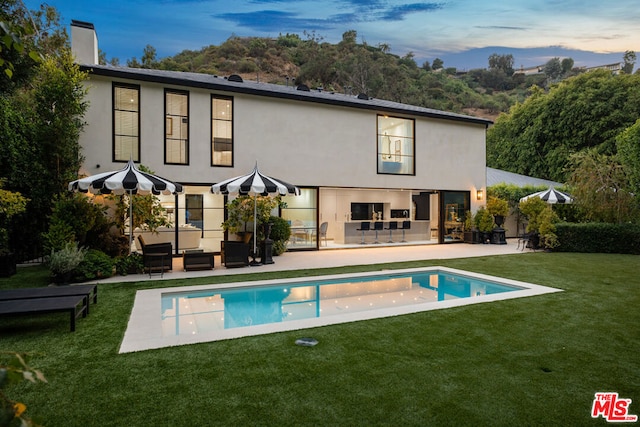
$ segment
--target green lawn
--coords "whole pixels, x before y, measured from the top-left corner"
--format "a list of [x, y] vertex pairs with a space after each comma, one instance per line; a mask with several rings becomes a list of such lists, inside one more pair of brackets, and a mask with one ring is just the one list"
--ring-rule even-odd
[[[86, 319], [79, 319], [76, 333], [69, 333], [67, 315], [1, 320], [0, 350], [40, 353], [32, 358], [32, 366], [43, 371], [49, 382], [45, 384], [24, 383], [8, 390], [9, 396], [25, 403], [29, 415], [41, 417], [47, 426], [202, 426], [207, 425], [258, 426], [340, 426], [373, 425], [538, 426], [607, 425], [603, 418], [591, 419], [590, 412], [595, 391], [614, 391], [633, 401], [629, 412], [640, 416], [640, 257], [630, 255], [532, 253], [521, 255], [404, 263], [200, 279], [99, 285], [99, 302]], [[561, 288], [566, 292], [277, 334], [118, 355], [136, 289], [372, 270], [383, 268], [405, 268], [430, 265], [441, 265]], [[0, 287], [33, 285], [43, 274], [36, 268], [0, 282]], [[293, 342], [301, 336], [312, 336], [320, 341], [316, 347], [298, 347]]]

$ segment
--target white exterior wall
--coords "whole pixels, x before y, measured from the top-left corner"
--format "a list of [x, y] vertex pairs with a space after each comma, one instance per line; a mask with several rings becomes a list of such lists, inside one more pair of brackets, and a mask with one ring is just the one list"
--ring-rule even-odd
[[[141, 125], [141, 163], [151, 168], [157, 174], [180, 183], [209, 184], [249, 172], [257, 160], [261, 171], [300, 186], [454, 190], [471, 192], [472, 211], [486, 201], [476, 201], [476, 189], [485, 189], [486, 176], [485, 161], [485, 126], [457, 121], [415, 117], [415, 176], [376, 174], [377, 113], [384, 114], [388, 112], [352, 108], [242, 94], [218, 93], [234, 97], [234, 167], [211, 167], [211, 133], [211, 91], [142, 82], [140, 95]], [[85, 159], [84, 173], [91, 174], [122, 168], [124, 163], [112, 163], [112, 79], [92, 75], [89, 84], [89, 107], [85, 119], [88, 124], [80, 139]], [[164, 88], [189, 90], [189, 115], [189, 166], [164, 165]]]

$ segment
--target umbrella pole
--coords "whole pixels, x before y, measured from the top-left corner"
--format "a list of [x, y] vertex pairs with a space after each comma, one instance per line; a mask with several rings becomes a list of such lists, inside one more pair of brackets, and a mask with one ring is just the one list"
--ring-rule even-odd
[[129, 193], [129, 217], [130, 227], [129, 240], [129, 244], [130, 254], [132, 251], [133, 231], [133, 226], [132, 205], [132, 190], [130, 190]]
[[256, 260], [257, 254], [257, 196], [258, 195], [254, 194], [254, 222], [253, 226], [254, 230], [253, 237], [253, 256], [252, 254], [253, 259], [251, 263], [249, 264], [252, 266], [257, 266], [262, 264]]

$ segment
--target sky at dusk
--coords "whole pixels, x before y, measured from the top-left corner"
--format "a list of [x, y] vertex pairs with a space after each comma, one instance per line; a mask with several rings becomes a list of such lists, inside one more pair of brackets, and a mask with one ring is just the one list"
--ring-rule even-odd
[[[73, 18], [95, 24], [100, 49], [105, 52], [108, 60], [116, 56], [122, 65], [132, 57], [140, 58], [146, 45], [156, 48], [158, 58], [172, 56], [186, 49], [197, 50], [210, 45], [219, 45], [232, 36], [277, 37], [281, 34], [294, 33], [305, 39], [304, 30], [330, 43], [338, 43], [346, 31], [356, 30], [359, 43], [365, 42], [371, 46], [388, 45], [391, 52], [402, 57], [411, 51], [418, 65], [436, 58], [443, 59], [445, 67], [455, 67], [461, 70], [487, 67], [489, 54], [513, 54], [515, 68], [540, 65], [555, 57], [572, 57], [576, 66], [593, 66], [621, 61], [625, 51], [630, 50], [640, 54], [640, 8], [637, 0], [617, 0], [609, 2], [600, 0], [540, 0], [534, 1], [512, 0], [467, 0], [432, 2], [421, 2], [382, 0], [355, 0], [343, 1], [321, 0], [261, 0], [239, 1], [205, 0], [50, 0], [46, 2], [59, 11], [67, 28]], [[29, 9], [37, 9], [42, 1], [24, 0]]]

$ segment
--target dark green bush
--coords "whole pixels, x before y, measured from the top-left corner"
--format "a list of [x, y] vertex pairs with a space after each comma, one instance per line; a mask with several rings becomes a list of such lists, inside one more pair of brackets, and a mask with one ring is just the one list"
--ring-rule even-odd
[[559, 245], [553, 251], [564, 252], [603, 253], [640, 254], [640, 226], [632, 224], [587, 223], [586, 223], [558, 223], [556, 226], [556, 234], [558, 237]]
[[270, 238], [274, 241], [272, 251], [274, 256], [279, 255], [286, 251], [286, 244], [290, 237], [291, 233], [290, 224], [284, 219], [279, 217], [271, 216], [269, 220], [273, 225], [270, 234]]
[[86, 254], [84, 258], [76, 268], [74, 271], [74, 277], [75, 281], [83, 282], [89, 280], [111, 277], [113, 274], [114, 260], [102, 251], [91, 249]]
[[133, 253], [123, 256], [117, 257], [115, 261], [116, 269], [116, 273], [120, 275], [134, 274], [138, 274], [143, 273], [144, 269], [144, 264], [142, 255], [137, 253]]

